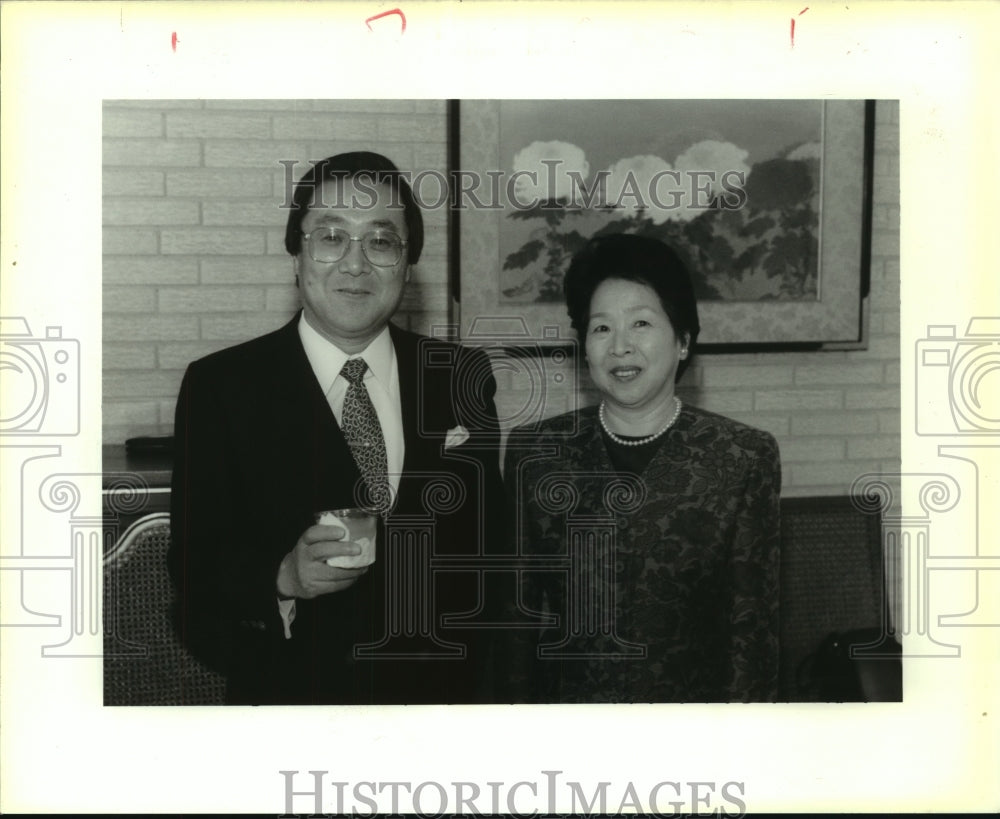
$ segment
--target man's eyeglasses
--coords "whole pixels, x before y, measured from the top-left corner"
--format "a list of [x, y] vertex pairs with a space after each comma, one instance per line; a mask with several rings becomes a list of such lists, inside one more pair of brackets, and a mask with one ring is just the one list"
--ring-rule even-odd
[[369, 262], [375, 266], [384, 267], [395, 265], [401, 259], [403, 249], [408, 243], [393, 231], [380, 229], [372, 230], [360, 236], [351, 236], [349, 232], [340, 228], [328, 227], [318, 227], [309, 233], [303, 234], [311, 258], [318, 263], [331, 263], [339, 261], [347, 255], [352, 242], [357, 241], [361, 242], [362, 251]]

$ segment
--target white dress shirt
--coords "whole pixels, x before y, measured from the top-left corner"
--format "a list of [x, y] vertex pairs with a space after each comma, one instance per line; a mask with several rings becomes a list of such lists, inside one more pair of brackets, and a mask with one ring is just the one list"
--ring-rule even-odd
[[386, 446], [388, 477], [394, 491], [398, 488], [405, 452], [397, 361], [388, 326], [361, 352], [353, 355], [346, 354], [309, 324], [303, 312], [298, 325], [299, 335], [311, 367], [330, 405], [337, 423], [341, 424], [344, 399], [349, 382], [339, 373], [348, 358], [364, 358], [368, 366], [364, 376], [364, 383], [379, 420]]
[[[344, 400], [349, 383], [340, 373], [345, 362], [351, 358], [363, 358], [368, 366], [364, 376], [364, 383], [380, 423], [386, 447], [388, 478], [394, 492], [398, 490], [405, 451], [397, 361], [388, 326], [361, 352], [350, 356], [319, 333], [307, 320], [303, 311], [298, 324], [299, 336], [311, 367], [326, 398], [337, 423], [341, 425]], [[295, 600], [279, 600], [278, 605], [284, 625], [285, 638], [291, 638], [290, 626], [295, 617]]]

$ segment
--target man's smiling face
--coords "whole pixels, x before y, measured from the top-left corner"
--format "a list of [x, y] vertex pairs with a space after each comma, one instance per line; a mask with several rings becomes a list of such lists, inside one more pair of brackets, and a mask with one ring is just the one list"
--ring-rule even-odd
[[[361, 351], [386, 325], [399, 306], [409, 274], [405, 248], [398, 262], [390, 266], [375, 266], [365, 255], [360, 241], [351, 242], [343, 258], [335, 262], [317, 262], [311, 257], [306, 239], [295, 263], [299, 290], [306, 319], [314, 328], [349, 354]], [[317, 228], [327, 227], [343, 229], [352, 237], [361, 237], [375, 230], [393, 231], [405, 242], [408, 237], [403, 208], [395, 201], [388, 183], [355, 185], [354, 180], [326, 180], [315, 198], [321, 206], [311, 207], [302, 222], [302, 234], [310, 234]]]

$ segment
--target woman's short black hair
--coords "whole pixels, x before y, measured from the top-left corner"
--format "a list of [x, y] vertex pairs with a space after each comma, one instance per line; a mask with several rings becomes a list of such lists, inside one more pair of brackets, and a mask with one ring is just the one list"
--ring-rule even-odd
[[[301, 226], [310, 206], [318, 204], [317, 199], [323, 182], [333, 179], [344, 180], [364, 179], [368, 186], [386, 183], [392, 192], [394, 205], [402, 206], [408, 232], [407, 257], [408, 264], [414, 264], [419, 260], [424, 240], [424, 232], [422, 214], [406, 177], [388, 158], [373, 152], [358, 151], [339, 154], [314, 163], [295, 185], [286, 227], [285, 246], [289, 254], [296, 256], [301, 252], [302, 244]], [[327, 205], [334, 204], [326, 200]]]
[[581, 341], [585, 339], [593, 294], [601, 283], [609, 279], [622, 279], [647, 285], [656, 293], [677, 337], [689, 336], [689, 356], [679, 362], [677, 373], [678, 380], [693, 360], [700, 325], [692, 281], [687, 268], [679, 255], [660, 240], [632, 234], [615, 234], [592, 238], [573, 258], [564, 280], [564, 293], [571, 324]]

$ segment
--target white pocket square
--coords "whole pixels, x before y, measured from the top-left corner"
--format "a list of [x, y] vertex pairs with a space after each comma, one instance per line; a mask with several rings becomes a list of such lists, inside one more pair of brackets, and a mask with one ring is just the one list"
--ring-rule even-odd
[[444, 444], [444, 449], [449, 449], [460, 445], [469, 439], [470, 435], [469, 431], [463, 426], [460, 425], [447, 431]]

